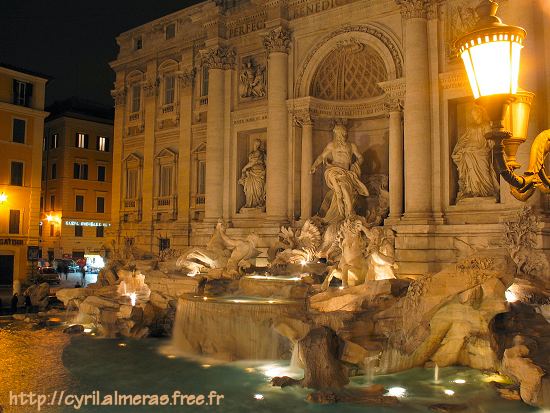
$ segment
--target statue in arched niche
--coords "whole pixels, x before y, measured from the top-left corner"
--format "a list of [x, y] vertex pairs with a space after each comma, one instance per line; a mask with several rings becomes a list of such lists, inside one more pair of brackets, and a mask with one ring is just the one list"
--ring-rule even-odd
[[266, 174], [266, 163], [265, 165], [266, 154], [262, 147], [262, 143], [260, 139], [255, 139], [253, 149], [248, 156], [248, 163], [243, 167], [241, 177], [237, 183], [242, 184], [246, 199], [244, 208], [256, 208], [261, 209], [265, 208], [266, 196], [265, 190]]
[[326, 222], [333, 223], [355, 216], [356, 199], [358, 195], [365, 196], [369, 195], [368, 189], [360, 179], [360, 168], [363, 161], [363, 157], [355, 144], [347, 141], [347, 127], [341, 124], [336, 124], [333, 130], [333, 140], [327, 144], [323, 151], [314, 162], [310, 170], [311, 174], [315, 173], [318, 167], [322, 164], [326, 165], [324, 176], [326, 184], [331, 191], [327, 194], [329, 204], [323, 219]]
[[485, 135], [489, 130], [489, 124], [485, 119], [485, 115], [484, 111], [481, 107], [474, 105], [471, 111], [472, 122], [466, 130], [458, 139], [451, 156], [458, 170], [458, 186], [457, 203], [465, 198], [488, 197], [498, 197], [499, 189], [499, 185], [493, 168], [491, 155], [492, 147], [485, 137]]

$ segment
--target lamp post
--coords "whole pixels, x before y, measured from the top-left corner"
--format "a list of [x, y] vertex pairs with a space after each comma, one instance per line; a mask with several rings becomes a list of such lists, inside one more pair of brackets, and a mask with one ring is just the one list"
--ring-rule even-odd
[[540, 133], [535, 139], [531, 148], [529, 166], [522, 176], [514, 171], [521, 166], [516, 159], [517, 148], [526, 140], [530, 106], [534, 93], [519, 90], [518, 83], [521, 53], [526, 35], [525, 29], [504, 24], [496, 15], [498, 4], [491, 0], [482, 0], [476, 10], [479, 20], [474, 28], [456, 41], [456, 46], [463, 61], [476, 103], [485, 109], [490, 122], [491, 130], [484, 137], [494, 142], [493, 153], [496, 172], [510, 185], [512, 195], [520, 200], [525, 201], [538, 189], [546, 193], [550, 193], [550, 179], [546, 174], [543, 161], [550, 150], [550, 130]]

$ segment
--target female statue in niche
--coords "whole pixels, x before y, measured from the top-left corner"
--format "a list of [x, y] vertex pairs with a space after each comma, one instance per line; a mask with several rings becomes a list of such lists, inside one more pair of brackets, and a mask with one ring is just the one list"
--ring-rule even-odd
[[265, 163], [266, 153], [262, 148], [262, 144], [261, 140], [257, 139], [254, 142], [253, 150], [249, 153], [248, 162], [243, 168], [241, 177], [237, 183], [242, 184], [245, 195], [246, 201], [243, 208], [265, 208], [266, 195], [265, 191], [266, 171], [266, 167]]
[[471, 113], [473, 122], [459, 138], [455, 146], [451, 157], [457, 168], [459, 177], [458, 182], [458, 191], [456, 203], [466, 198], [487, 197], [493, 197], [497, 198], [499, 193], [499, 185], [493, 168], [491, 155], [492, 147], [484, 136], [489, 130], [489, 124], [484, 118], [484, 114], [483, 109], [478, 106], [473, 106]]

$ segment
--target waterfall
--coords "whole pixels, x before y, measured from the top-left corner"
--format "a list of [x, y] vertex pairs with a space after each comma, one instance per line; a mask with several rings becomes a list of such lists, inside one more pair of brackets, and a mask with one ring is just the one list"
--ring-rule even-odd
[[260, 359], [270, 360], [288, 358], [291, 350], [291, 343], [287, 338], [278, 334], [273, 327], [274, 322], [288, 315], [294, 315], [298, 312], [303, 311], [303, 303], [299, 302], [255, 300], [248, 299], [240, 300], [235, 297], [217, 298], [181, 297], [178, 301], [173, 333], [173, 343], [176, 348], [189, 354], [208, 356], [224, 360]]

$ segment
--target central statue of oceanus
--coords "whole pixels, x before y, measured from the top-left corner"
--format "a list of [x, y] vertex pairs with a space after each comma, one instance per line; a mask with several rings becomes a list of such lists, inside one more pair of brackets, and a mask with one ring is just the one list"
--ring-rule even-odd
[[330, 198], [329, 205], [323, 218], [324, 221], [330, 223], [338, 222], [354, 216], [356, 212], [355, 210], [356, 200], [358, 195], [365, 196], [369, 195], [368, 189], [360, 180], [360, 167], [363, 162], [363, 157], [355, 144], [347, 141], [347, 130], [344, 125], [338, 124], [333, 128], [333, 139], [314, 162], [310, 170], [311, 174], [315, 173], [318, 167], [322, 164], [326, 165], [324, 175], [325, 181], [330, 191], [325, 199]]

